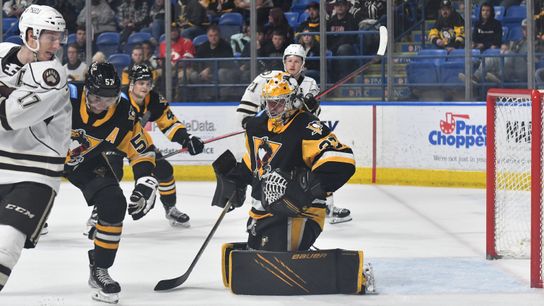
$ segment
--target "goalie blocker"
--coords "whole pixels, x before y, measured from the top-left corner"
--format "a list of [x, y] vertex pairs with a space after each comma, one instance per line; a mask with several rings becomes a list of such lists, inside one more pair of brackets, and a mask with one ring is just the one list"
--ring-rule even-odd
[[222, 248], [222, 276], [224, 285], [236, 294], [257, 295], [304, 295], [327, 294], [365, 294], [374, 292], [374, 281], [371, 268], [363, 266], [364, 260], [363, 251], [353, 251], [338, 249], [312, 251], [278, 252], [247, 250], [246, 243], [225, 243]]

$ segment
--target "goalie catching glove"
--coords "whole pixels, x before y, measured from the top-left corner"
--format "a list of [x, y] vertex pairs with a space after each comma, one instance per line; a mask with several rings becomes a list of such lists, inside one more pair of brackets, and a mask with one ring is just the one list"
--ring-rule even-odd
[[261, 201], [264, 208], [273, 214], [282, 215], [290, 217], [310, 217], [305, 212], [316, 198], [325, 198], [326, 193], [322, 189], [320, 182], [309, 170], [300, 168], [289, 172], [279, 169], [275, 169], [263, 175], [261, 182]]
[[215, 160], [212, 165], [216, 176], [217, 184], [212, 202], [212, 206], [218, 206], [224, 208], [230, 200], [231, 203], [230, 211], [243, 205], [246, 195], [247, 184], [238, 181], [234, 172], [239, 165], [234, 156], [230, 150], [227, 150]]
[[128, 207], [128, 211], [134, 220], [138, 220], [144, 216], [153, 208], [155, 202], [157, 187], [158, 189], [158, 181], [154, 177], [150, 176], [145, 176], [140, 178], [136, 181], [136, 185], [130, 197], [130, 201]]

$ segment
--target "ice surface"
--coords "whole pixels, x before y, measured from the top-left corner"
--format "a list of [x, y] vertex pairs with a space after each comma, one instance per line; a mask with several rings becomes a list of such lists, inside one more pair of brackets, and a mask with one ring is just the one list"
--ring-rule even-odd
[[[352, 210], [353, 221], [334, 225], [328, 224], [315, 246], [321, 248], [361, 249], [365, 251], [365, 260], [372, 262], [374, 266], [378, 296], [331, 295], [321, 296], [275, 297], [238, 296], [223, 288], [220, 273], [220, 247], [223, 242], [245, 241], [245, 224], [247, 216], [247, 207], [235, 210], [227, 215], [186, 283], [176, 290], [157, 293], [152, 290], [158, 280], [177, 276], [185, 272], [220, 213], [220, 208], [210, 206], [214, 183], [182, 182], [178, 184], [179, 208], [191, 216], [191, 229], [170, 228], [160, 203], [142, 220], [135, 222], [129, 217], [125, 220], [122, 239], [116, 262], [109, 272], [122, 286], [120, 305], [245, 305], [250, 306], [293, 305], [456, 305], [507, 305], [511, 306], [544, 305], [544, 290], [529, 288], [529, 260], [485, 261], [485, 191], [480, 189], [459, 189], [358, 185], [347, 185], [335, 195], [336, 205]], [[24, 251], [5, 288], [0, 294], [0, 306], [37, 305], [107, 305], [90, 300], [91, 291], [87, 284], [88, 272], [87, 252], [92, 243], [82, 235], [91, 209], [86, 206], [80, 192], [68, 183], [63, 184], [49, 220], [49, 234], [42, 238], [36, 249]], [[131, 188], [131, 183], [122, 183], [127, 196]]]

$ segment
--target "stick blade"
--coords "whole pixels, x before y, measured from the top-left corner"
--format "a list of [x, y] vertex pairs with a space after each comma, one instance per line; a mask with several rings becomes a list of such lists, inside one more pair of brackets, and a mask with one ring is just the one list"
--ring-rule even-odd
[[385, 54], [388, 42], [388, 32], [386, 27], [384, 26], [380, 26], [379, 31], [380, 38], [378, 52], [377, 50], [377, 55], [383, 56]]
[[186, 274], [185, 274], [180, 277], [174, 278], [172, 279], [162, 280], [157, 283], [154, 289], [156, 291], [161, 291], [174, 289], [184, 283], [188, 277]]

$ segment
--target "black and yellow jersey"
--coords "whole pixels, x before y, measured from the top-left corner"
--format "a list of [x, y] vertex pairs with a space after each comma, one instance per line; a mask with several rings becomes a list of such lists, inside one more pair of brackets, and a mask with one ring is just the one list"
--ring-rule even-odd
[[86, 105], [86, 95], [83, 85], [69, 84], [70, 96], [73, 109], [72, 118], [71, 143], [65, 169], [69, 171], [84, 163], [100, 156], [102, 152], [116, 150], [123, 152], [129, 159], [134, 172], [135, 178], [150, 175], [155, 166], [155, 155], [151, 139], [139, 122], [135, 111], [127, 100], [121, 97], [117, 103], [101, 114], [97, 115], [89, 111]]
[[[352, 149], [338, 140], [337, 136], [321, 123], [319, 119], [311, 113], [299, 110], [287, 123], [283, 124], [277, 120], [271, 119], [263, 111], [248, 121], [246, 128], [246, 152], [243, 158], [243, 163], [253, 175], [254, 179], [252, 185], [253, 206], [250, 213], [252, 218], [259, 219], [271, 215], [262, 208], [260, 201], [260, 178], [267, 172], [279, 168], [285, 171], [289, 171], [299, 168], [305, 168], [311, 170], [313, 174], [320, 182], [324, 192], [334, 192], [346, 183], [355, 171], [355, 162]], [[325, 214], [325, 205], [313, 205], [312, 210], [317, 217], [311, 217], [323, 227], [323, 222]]]
[[158, 93], [152, 90], [144, 99], [143, 105], [139, 106], [137, 102], [132, 97], [128, 89], [129, 88], [123, 88], [121, 96], [129, 101], [136, 113], [137, 118], [143, 127], [148, 122], [154, 122], [164, 135], [171, 141], [180, 142], [188, 137], [188, 134], [185, 125], [181, 123], [171, 110], [168, 103], [164, 97]]

